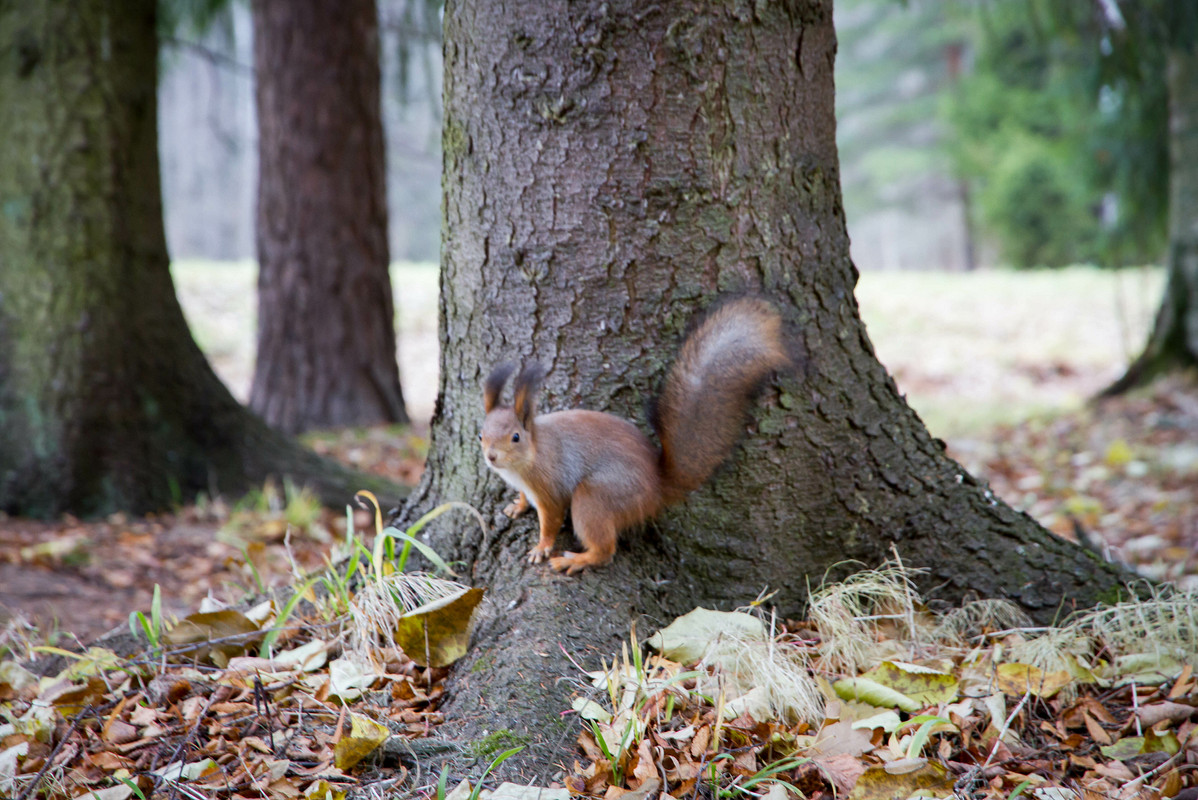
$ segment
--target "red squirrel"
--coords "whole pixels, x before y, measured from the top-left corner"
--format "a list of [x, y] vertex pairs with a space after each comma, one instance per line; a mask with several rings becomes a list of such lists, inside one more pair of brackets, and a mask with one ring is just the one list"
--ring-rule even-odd
[[685, 338], [656, 403], [652, 424], [661, 442], [660, 452], [632, 422], [603, 412], [575, 409], [536, 415], [535, 400], [544, 369], [532, 362], [515, 377], [513, 406], [500, 406], [500, 395], [515, 366], [504, 363], [493, 370], [483, 385], [485, 418], [480, 438], [485, 463], [520, 493], [503, 511], [513, 519], [535, 505], [539, 514], [540, 539], [528, 554], [529, 563], [539, 563], [548, 558], [569, 507], [575, 532], [585, 549], [549, 559], [550, 568], [573, 575], [585, 568], [605, 565], [614, 557], [618, 533], [652, 517], [703, 484], [731, 452], [742, 431], [745, 414], [758, 387], [771, 372], [789, 364], [779, 313], [767, 300], [747, 296], [715, 306]]

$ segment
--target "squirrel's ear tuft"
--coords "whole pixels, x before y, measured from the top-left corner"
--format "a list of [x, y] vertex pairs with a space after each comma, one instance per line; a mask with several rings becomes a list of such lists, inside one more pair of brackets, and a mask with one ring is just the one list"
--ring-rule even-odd
[[499, 405], [499, 398], [508, 379], [515, 369], [515, 365], [511, 363], [504, 363], [495, 367], [485, 381], [483, 389], [484, 409], [485, 413], [489, 413]]
[[524, 430], [531, 430], [533, 421], [536, 415], [535, 400], [536, 394], [545, 375], [545, 370], [539, 363], [534, 361], [525, 366], [517, 376], [514, 383], [514, 410], [517, 418]]

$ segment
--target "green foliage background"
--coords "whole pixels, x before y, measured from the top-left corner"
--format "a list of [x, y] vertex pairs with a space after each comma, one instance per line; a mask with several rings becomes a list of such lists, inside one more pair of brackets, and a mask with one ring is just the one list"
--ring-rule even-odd
[[1004, 0], [1000, 2], [962, 2], [967, 11], [960, 24], [967, 50], [973, 54], [973, 66], [946, 97], [941, 111], [951, 132], [949, 149], [957, 172], [969, 181], [975, 193], [977, 222], [996, 239], [1004, 260], [1017, 267], [1056, 266], [1082, 262], [1113, 266], [1159, 261], [1166, 245], [1168, 181], [1168, 105], [1164, 77], [1167, 48], [1173, 44], [1174, 5], [1164, 0], [1081, 4], [1070, 0]]

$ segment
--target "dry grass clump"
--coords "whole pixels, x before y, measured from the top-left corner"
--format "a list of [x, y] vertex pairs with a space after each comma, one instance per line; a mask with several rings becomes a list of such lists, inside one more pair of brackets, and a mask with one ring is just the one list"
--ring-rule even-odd
[[369, 580], [355, 596], [349, 605], [348, 642], [347, 653], [355, 656], [363, 663], [373, 663], [372, 654], [383, 648], [396, 648], [394, 633], [401, 617], [420, 607], [465, 591], [468, 587], [455, 582], [422, 574], [396, 572], [382, 578]]
[[908, 642], [915, 645], [930, 640], [933, 628], [920, 608], [922, 601], [912, 581], [913, 571], [905, 568], [897, 561], [884, 564], [879, 568], [856, 573], [837, 583], [823, 585], [810, 596], [809, 617], [821, 633], [823, 665], [831, 671], [854, 674], [864, 668], [877, 663], [881, 644], [884, 640]]
[[808, 658], [795, 647], [781, 646], [773, 635], [763, 638], [750, 636], [741, 631], [732, 630], [723, 633], [712, 640], [698, 666], [701, 677], [698, 682], [698, 691], [713, 697], [731, 698], [735, 708], [740, 711], [747, 711], [757, 719], [778, 719], [790, 724], [805, 722], [816, 724], [824, 718], [824, 698], [810, 672]]
[[1152, 589], [1147, 598], [1081, 611], [1058, 626], [1032, 629], [1030, 619], [1014, 604], [1004, 600], [976, 600], [937, 617], [926, 612], [912, 581], [915, 572], [904, 567], [897, 556], [877, 569], [861, 571], [838, 583], [821, 586], [811, 597], [809, 616], [821, 634], [821, 665], [831, 671], [852, 675], [904, 651], [914, 657], [938, 650], [976, 646], [988, 635], [1008, 636], [1009, 658], [1015, 662], [1029, 664], [1049, 674], [1064, 671], [1076, 677], [1094, 679], [1092, 671], [1100, 668], [1102, 662], [1120, 662], [1116, 670], [1129, 670], [1134, 661], [1148, 671], [1168, 671], [1171, 664], [1198, 663], [1198, 591], [1180, 592], [1167, 587]]
[[941, 615], [932, 633], [933, 638], [938, 642], [948, 645], [955, 645], [975, 641], [988, 634], [1013, 629], [1029, 628], [1033, 623], [1026, 613], [1011, 601], [999, 599], [980, 599], [968, 602]]
[[[1090, 658], [1094, 648], [1094, 641], [1083, 624], [1071, 623], [1040, 629], [1026, 628], [1020, 632], [1024, 635], [1014, 641], [1010, 649], [1010, 657], [1012, 661], [1031, 665], [1046, 674], [1066, 672], [1076, 677], [1091, 666]], [[1061, 689], [1062, 696], [1070, 700], [1078, 695], [1079, 688], [1078, 683], [1070, 683]]]
[[1148, 599], [1128, 601], [1111, 606], [1101, 606], [1084, 614], [1079, 622], [1115, 656], [1145, 654], [1175, 659], [1183, 663], [1198, 661], [1198, 592], [1190, 591], [1183, 592], [1154, 587]]

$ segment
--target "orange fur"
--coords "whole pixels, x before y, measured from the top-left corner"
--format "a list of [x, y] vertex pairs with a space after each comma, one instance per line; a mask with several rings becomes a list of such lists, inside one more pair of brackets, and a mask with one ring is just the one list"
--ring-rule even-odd
[[[485, 418], [480, 438], [486, 464], [519, 491], [517, 499], [504, 510], [512, 518], [535, 506], [540, 520], [540, 538], [527, 557], [532, 564], [548, 560], [552, 569], [570, 574], [608, 563], [613, 558], [619, 533], [655, 515], [663, 508], [704, 483], [731, 451], [743, 427], [743, 419], [754, 392], [769, 373], [790, 363], [783, 344], [781, 319], [772, 305], [759, 298], [743, 298], [719, 305], [685, 338], [658, 400], [655, 424], [663, 446], [660, 453], [634, 424], [612, 415], [580, 409], [537, 415], [535, 401], [543, 370], [535, 362], [515, 377], [513, 407], [501, 406], [498, 399], [513, 367], [497, 366], [484, 383]], [[583, 551], [549, 558], [568, 507]]]

